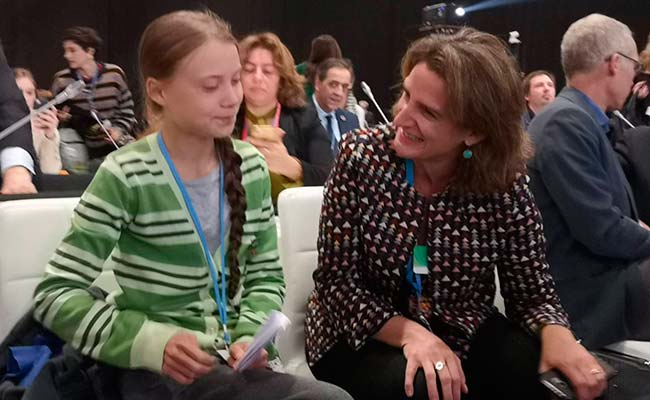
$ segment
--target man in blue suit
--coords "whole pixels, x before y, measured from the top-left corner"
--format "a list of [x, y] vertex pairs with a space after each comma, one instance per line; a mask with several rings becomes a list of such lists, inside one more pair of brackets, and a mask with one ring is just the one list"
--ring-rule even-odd
[[528, 130], [535, 144], [535, 155], [529, 164], [531, 187], [544, 220], [548, 259], [562, 303], [570, 317], [573, 329], [587, 347], [598, 347], [626, 339], [649, 340], [650, 334], [650, 230], [638, 217], [631, 190], [613, 149], [611, 134], [606, 113], [621, 108], [630, 92], [635, 74], [639, 67], [637, 49], [629, 28], [617, 20], [598, 14], [593, 14], [573, 23], [564, 35], [561, 46], [562, 63], [568, 86], [532, 122]]
[[322, 62], [318, 67], [316, 73], [315, 86], [315, 92], [311, 99], [316, 110], [321, 123], [328, 133], [330, 137], [332, 151], [335, 157], [338, 155], [339, 145], [342, 135], [359, 128], [359, 122], [356, 115], [344, 109], [346, 101], [354, 80], [354, 75], [353, 68], [350, 62], [344, 59], [331, 58]]

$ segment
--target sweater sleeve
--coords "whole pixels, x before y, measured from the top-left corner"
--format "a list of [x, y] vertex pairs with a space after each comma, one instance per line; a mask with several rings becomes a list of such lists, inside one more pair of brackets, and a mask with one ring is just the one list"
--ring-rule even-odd
[[45, 275], [35, 291], [35, 318], [48, 328], [85, 355], [121, 368], [144, 368], [157, 371], [162, 369], [163, 354], [166, 342], [181, 328], [148, 320], [144, 313], [136, 310], [121, 310], [105, 301], [94, 297], [88, 289], [100, 274], [105, 261], [113, 250], [124, 228], [128, 225], [137, 209], [137, 200], [126, 176], [116, 161], [109, 155], [102, 165], [75, 209], [70, 229], [46, 266]]
[[266, 320], [271, 311], [280, 310], [282, 306], [285, 294], [284, 277], [280, 263], [277, 242], [277, 231], [273, 207], [271, 199], [271, 188], [267, 166], [259, 152], [256, 158], [258, 166], [246, 167], [246, 169], [260, 172], [255, 179], [252, 175], [246, 174], [243, 179], [246, 184], [247, 201], [246, 222], [244, 226], [244, 233], [248, 235], [254, 235], [254, 240], [246, 254], [243, 278], [243, 289], [239, 316], [233, 332], [233, 338], [234, 342], [250, 341], [260, 327]]
[[336, 330], [343, 333], [343, 338], [351, 347], [358, 349], [380, 329], [387, 320], [400, 314], [388, 299], [368, 289], [362, 277], [363, 264], [367, 259], [364, 255], [363, 240], [361, 228], [360, 206], [357, 191], [357, 183], [362, 179], [358, 174], [364, 170], [361, 160], [372, 156], [364, 153], [364, 146], [356, 134], [349, 134], [342, 142], [338, 159], [326, 184], [322, 209], [318, 242], [318, 267], [314, 273], [315, 293], [317, 299], [335, 320]]
[[544, 325], [555, 324], [569, 327], [568, 318], [560, 303], [545, 255], [546, 242], [544, 237], [541, 216], [528, 185], [528, 176], [521, 176], [514, 184], [509, 197], [512, 203], [506, 207], [506, 247], [498, 269], [499, 279], [508, 317], [515, 321], [530, 332], [536, 334]]
[[116, 78], [119, 88], [120, 93], [118, 97], [118, 109], [111, 121], [112, 125], [122, 130], [123, 134], [129, 134], [132, 132], [136, 122], [134, 111], [134, 102], [125, 78], [124, 72], [120, 68], [120, 74], [116, 74]]

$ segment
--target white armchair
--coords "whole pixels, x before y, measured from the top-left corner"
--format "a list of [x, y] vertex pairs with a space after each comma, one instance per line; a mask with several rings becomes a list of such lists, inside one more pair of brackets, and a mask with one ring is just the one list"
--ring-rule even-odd
[[[80, 199], [76, 198], [46, 198], [0, 202], [0, 341], [2, 341], [16, 323], [31, 307], [34, 290], [42, 278], [47, 263], [70, 227], [73, 211]], [[118, 287], [112, 270], [104, 270], [93, 284], [109, 292]]]
[[79, 200], [78, 198], [52, 198], [48, 199], [17, 200], [0, 202], [0, 340], [1, 342], [15, 324], [30, 308], [35, 287], [41, 280], [46, 264], [70, 226], [70, 222], [73, 210]]
[[312, 276], [317, 264], [317, 242], [320, 211], [323, 198], [323, 187], [303, 187], [284, 190], [280, 195], [278, 201], [278, 208], [281, 228], [282, 232], [279, 241], [280, 252], [287, 290], [286, 296], [282, 311], [292, 322], [291, 326], [277, 338], [276, 342], [281, 358], [284, 363], [286, 372], [308, 377], [312, 376], [306, 361], [304, 343], [305, 339], [304, 330], [305, 315], [308, 297], [314, 287]]

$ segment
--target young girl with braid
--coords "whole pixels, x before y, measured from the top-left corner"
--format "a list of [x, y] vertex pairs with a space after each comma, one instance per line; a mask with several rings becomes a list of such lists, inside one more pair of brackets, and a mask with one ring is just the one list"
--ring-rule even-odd
[[[156, 19], [147, 27], [140, 42], [139, 63], [148, 108], [158, 115], [162, 130], [109, 155], [77, 206], [70, 229], [47, 266], [44, 279], [35, 291], [35, 317], [84, 355], [102, 362], [103, 368], [115, 368], [121, 398], [190, 399], [350, 399], [346, 393], [332, 385], [270, 371], [265, 354], [250, 371], [238, 372], [232, 368], [241, 358], [253, 336], [271, 311], [280, 309], [284, 295], [284, 281], [279, 261], [268, 170], [263, 158], [252, 145], [230, 138], [242, 97], [238, 48], [227, 24], [214, 15], [201, 12], [178, 11]], [[89, 288], [106, 267], [113, 269], [118, 287], [104, 299], [97, 298]], [[218, 350], [229, 350], [228, 363], [216, 357]]]

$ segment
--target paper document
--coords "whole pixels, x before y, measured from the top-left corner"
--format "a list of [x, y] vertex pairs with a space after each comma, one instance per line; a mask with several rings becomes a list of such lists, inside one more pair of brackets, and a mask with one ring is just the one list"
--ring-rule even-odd
[[278, 311], [273, 311], [266, 322], [259, 329], [244, 355], [238, 364], [236, 370], [241, 371], [245, 370], [255, 363], [260, 356], [263, 349], [274, 340], [275, 336], [281, 331], [285, 330], [291, 323], [288, 317]]

